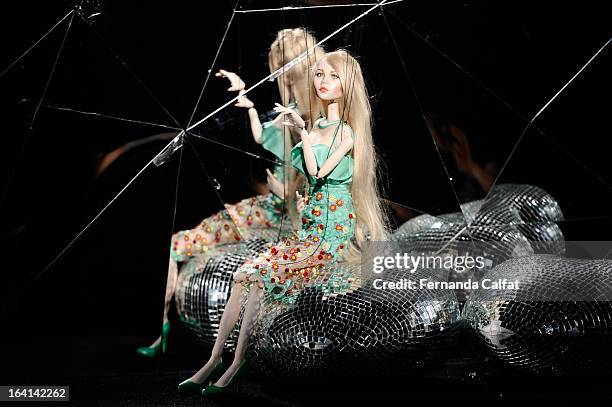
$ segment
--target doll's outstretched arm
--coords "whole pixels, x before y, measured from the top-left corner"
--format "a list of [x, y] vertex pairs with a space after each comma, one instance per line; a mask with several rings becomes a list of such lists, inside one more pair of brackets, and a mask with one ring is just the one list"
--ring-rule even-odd
[[[263, 130], [262, 125], [260, 121], [258, 112], [254, 107], [250, 107], [248, 110], [249, 119], [251, 131], [255, 142], [258, 144], [262, 144], [263, 142], [262, 134]], [[246, 96], [240, 96], [242, 97], [246, 99]]]
[[310, 175], [315, 175], [318, 170], [313, 150], [312, 151], [311, 137], [309, 133], [305, 128], [306, 124], [304, 120], [293, 110], [276, 103], [274, 110], [280, 113], [278, 117], [282, 117], [284, 120], [282, 124], [291, 128], [295, 128], [299, 130], [302, 141], [302, 147], [307, 170]]
[[262, 133], [262, 127], [257, 110], [254, 107], [254, 103], [250, 100], [244, 94], [245, 83], [237, 74], [221, 69], [214, 75], [218, 77], [223, 77], [229, 80], [231, 85], [227, 90], [230, 91], [238, 91], [239, 95], [235, 106], [248, 109], [249, 118], [251, 131], [255, 142], [258, 144], [263, 144]]

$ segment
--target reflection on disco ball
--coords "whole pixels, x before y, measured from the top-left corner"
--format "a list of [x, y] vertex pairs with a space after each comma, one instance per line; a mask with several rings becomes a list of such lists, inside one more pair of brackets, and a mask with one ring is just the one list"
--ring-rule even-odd
[[539, 187], [521, 184], [502, 184], [494, 187], [486, 200], [479, 200], [466, 203], [460, 206], [461, 211], [453, 213], [436, 216], [425, 214], [411, 219], [400, 226], [394, 233], [395, 240], [426, 240], [432, 238], [447, 240], [451, 239], [465, 227], [463, 234], [478, 233], [479, 228], [489, 226], [489, 232], [483, 232], [483, 236], [478, 236], [483, 240], [487, 240], [487, 234], [493, 237], [492, 229], [506, 230], [511, 229], [517, 229], [531, 241], [540, 241], [553, 242], [551, 249], [544, 252], [556, 252], [562, 249], [554, 243], [559, 236], [560, 232], [554, 223], [563, 220], [563, 214], [555, 199]]
[[[384, 368], [397, 372], [408, 371], [426, 366], [440, 358], [452, 343], [456, 332], [455, 327], [459, 317], [458, 303], [453, 292], [448, 290], [380, 290], [373, 287], [371, 281], [363, 280], [354, 284], [354, 289], [347, 292], [326, 296], [314, 288], [307, 288], [301, 292], [297, 301], [290, 305], [270, 301], [263, 304], [250, 341], [249, 353], [254, 365], [265, 374], [281, 377], [288, 375], [292, 377], [319, 377], [354, 371], [365, 371], [358, 369]], [[388, 278], [416, 277], [404, 271]], [[355, 275], [359, 275], [359, 266], [345, 266]], [[426, 271], [418, 271], [416, 278], [423, 277]]]
[[561, 374], [574, 373], [582, 369], [602, 369], [610, 371], [612, 359], [612, 305], [609, 294], [612, 289], [612, 260], [600, 260], [571, 259], [552, 255], [535, 255], [521, 258], [511, 259], [492, 270], [487, 277], [495, 280], [505, 278], [510, 281], [520, 280], [519, 289], [507, 290], [476, 290], [464, 307], [462, 317], [468, 324], [473, 334], [496, 357], [510, 366], [538, 374]]
[[[563, 254], [565, 250], [563, 234], [555, 222], [561, 221], [563, 217], [560, 207], [550, 195], [538, 187], [518, 184], [504, 184], [495, 187], [486, 200], [473, 201], [461, 205], [461, 212], [440, 215], [435, 217], [427, 214], [416, 217], [401, 225], [393, 235], [393, 240], [402, 243], [403, 250], [411, 252], [430, 253], [438, 252], [443, 246], [446, 251], [454, 252], [458, 255], [468, 252], [473, 256], [481, 256], [488, 261], [483, 268], [471, 268], [468, 272], [456, 271], [449, 276], [450, 281], [479, 280], [490, 270], [497, 265], [511, 258], [531, 255], [537, 253]], [[469, 295], [469, 291], [457, 290], [459, 301], [465, 300]]]

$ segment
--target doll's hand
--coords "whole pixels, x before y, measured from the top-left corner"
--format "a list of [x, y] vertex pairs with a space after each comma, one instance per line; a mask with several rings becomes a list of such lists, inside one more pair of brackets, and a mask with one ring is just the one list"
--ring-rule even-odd
[[237, 102], [234, 106], [238, 107], [242, 107], [248, 109], [252, 108], [254, 107], [254, 103], [245, 96], [244, 95], [245, 91], [240, 89], [239, 93], [239, 97], [238, 95]]
[[304, 210], [305, 206], [305, 201], [303, 196], [297, 191], [296, 192], [296, 196], [297, 198], [296, 203], [296, 207], [297, 211], [301, 213]]
[[270, 191], [276, 195], [281, 198], [284, 198], [284, 184], [277, 179], [272, 173], [269, 169], [266, 169], [267, 175], [267, 183], [270, 189]]
[[220, 69], [214, 76], [227, 78], [230, 82], [231, 86], [226, 90], [231, 91], [239, 91], [244, 90], [245, 84], [239, 76], [235, 73]]
[[277, 115], [272, 121], [272, 125], [273, 124], [279, 128], [283, 129], [282, 128], [282, 124], [284, 119], [284, 115], [282, 114]]
[[292, 127], [296, 127], [301, 129], [305, 127], [305, 121], [292, 109], [283, 106], [275, 102], [275, 106], [274, 110], [280, 114], [279, 116], [283, 117], [285, 121], [281, 122], [286, 126]]

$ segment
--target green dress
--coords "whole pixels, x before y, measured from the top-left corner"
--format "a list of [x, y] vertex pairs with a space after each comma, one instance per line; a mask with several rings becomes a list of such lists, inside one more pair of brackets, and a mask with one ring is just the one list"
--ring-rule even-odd
[[[350, 276], [337, 267], [337, 262], [341, 260], [354, 233], [356, 219], [350, 190], [354, 166], [353, 159], [348, 152], [332, 171], [326, 176], [320, 179], [310, 176], [306, 170], [301, 141], [291, 150], [291, 162], [294, 168], [307, 176], [309, 184], [305, 198], [305, 206], [301, 213], [302, 227], [291, 236], [283, 239], [256, 257], [249, 260], [238, 269], [236, 273], [246, 273], [251, 281], [256, 280], [263, 282], [266, 291], [276, 300], [289, 303], [294, 302], [302, 288], [313, 285], [326, 293], [338, 292], [348, 289], [352, 280]], [[318, 168], [320, 168], [331, 154], [337, 143], [332, 143], [332, 149], [323, 144], [312, 145]]]
[[[195, 228], [177, 232], [171, 239], [171, 258], [175, 261], [179, 262], [185, 261], [192, 256], [205, 253], [213, 246], [257, 238], [270, 235], [262, 233], [262, 229], [277, 228], [281, 226], [285, 212], [282, 199], [270, 192], [266, 194], [243, 199], [235, 204], [226, 204], [225, 209], [214, 214], [201, 221]], [[279, 160], [274, 169], [274, 174], [276, 178], [282, 181], [284, 177], [284, 141], [282, 130], [271, 122], [265, 122], [262, 127], [262, 144], [264, 148], [274, 154]]]

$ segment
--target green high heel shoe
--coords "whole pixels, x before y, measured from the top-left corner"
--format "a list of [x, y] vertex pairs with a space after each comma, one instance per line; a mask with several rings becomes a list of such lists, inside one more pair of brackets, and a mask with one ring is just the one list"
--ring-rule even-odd
[[200, 383], [196, 383], [188, 379], [180, 383], [178, 387], [179, 392], [191, 394], [200, 394], [204, 388], [208, 385], [209, 381], [215, 381], [219, 379], [224, 371], [224, 364], [222, 359], [211, 371], [205, 379]]
[[238, 369], [233, 376], [225, 386], [219, 386], [212, 384], [204, 389], [201, 393], [203, 397], [204, 396], [209, 397], [218, 395], [223, 393], [233, 385], [238, 377], [242, 375], [247, 369], [247, 362], [245, 361]]
[[162, 330], [161, 339], [159, 343], [154, 346], [142, 347], [136, 349], [136, 351], [139, 355], [150, 358], [155, 358], [159, 353], [161, 349], [162, 355], [166, 353], [167, 344], [167, 340], [170, 328], [170, 322], [168, 321], [163, 325]]

